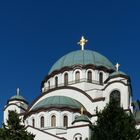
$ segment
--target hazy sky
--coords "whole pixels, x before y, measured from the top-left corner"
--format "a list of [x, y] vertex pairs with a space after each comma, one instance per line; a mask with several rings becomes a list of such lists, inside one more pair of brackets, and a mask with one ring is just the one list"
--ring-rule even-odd
[[79, 50], [80, 48], [77, 43], [83, 34], [88, 41], [86, 49], [94, 50], [106, 56], [114, 65], [118, 61], [121, 65], [120, 70], [131, 76], [134, 99], [140, 99], [140, 63], [139, 65], [140, 57], [140, 1], [138, 0], [87, 0], [23, 0], [25, 1], [17, 0], [18, 1], [10, 0], [1, 0], [0, 3], [0, 96], [0, 122], [2, 122], [3, 113], [3, 109], [8, 99], [16, 93], [16, 88], [20, 87], [22, 96], [26, 98], [30, 102], [40, 94], [40, 88], [41, 82], [47, 74], [49, 70], [56, 60], [70, 51]]

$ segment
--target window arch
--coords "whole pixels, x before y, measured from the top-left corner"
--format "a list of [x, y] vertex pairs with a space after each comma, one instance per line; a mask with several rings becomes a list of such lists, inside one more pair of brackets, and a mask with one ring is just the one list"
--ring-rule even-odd
[[55, 127], [56, 125], [56, 117], [57, 116], [53, 115], [51, 117], [51, 127]]
[[55, 80], [55, 87], [58, 87], [58, 77], [56, 75]]
[[64, 84], [65, 86], [68, 85], [68, 73], [65, 73], [64, 76]]
[[35, 127], [35, 119], [33, 117], [32, 122], [32, 126]]
[[63, 118], [63, 126], [66, 127], [68, 126], [68, 116], [65, 115]]
[[81, 134], [77, 134], [74, 136], [74, 140], [82, 140], [82, 135]]
[[103, 84], [103, 73], [101, 71], [99, 74], [99, 84]]
[[120, 92], [121, 91], [115, 90], [111, 92], [110, 97], [110, 101], [114, 100], [118, 102], [118, 105], [120, 105], [121, 98], [120, 95], [121, 95]]
[[44, 126], [44, 117], [43, 115], [40, 119], [40, 127], [43, 128]]
[[48, 81], [48, 89], [50, 89], [50, 81]]
[[80, 82], [80, 72], [78, 71], [76, 71], [75, 76], [75, 80], [76, 82]]
[[89, 81], [91, 84], [92, 80], [92, 71], [88, 71], [87, 76], [88, 83]]

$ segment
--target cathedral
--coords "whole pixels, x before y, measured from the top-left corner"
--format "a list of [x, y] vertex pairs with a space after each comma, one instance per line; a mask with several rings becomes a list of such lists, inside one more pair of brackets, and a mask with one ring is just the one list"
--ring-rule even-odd
[[111, 61], [101, 54], [97, 52], [90, 50], [86, 50], [85, 47], [87, 40], [82, 36], [81, 40], [78, 43], [82, 49], [80, 50], [73, 51], [63, 56], [54, 63], [48, 73], [46, 77], [42, 80], [41, 87], [41, 94], [29, 105], [27, 101], [19, 93], [19, 89], [17, 89], [17, 94], [11, 97], [4, 108], [4, 124], [8, 118], [8, 110], [16, 110], [22, 119], [23, 123], [26, 127], [27, 131], [35, 134], [35, 140], [90, 140], [92, 132], [92, 125], [96, 123], [97, 117], [96, 112], [96, 108], [102, 111], [108, 102], [113, 99], [117, 100], [119, 104], [123, 107], [125, 111], [131, 113], [135, 113], [137, 123], [137, 127], [139, 128], [140, 116], [140, 111], [134, 111], [134, 106], [132, 100], [132, 92], [131, 81], [129, 76], [123, 72], [119, 70], [119, 64], [113, 65]]

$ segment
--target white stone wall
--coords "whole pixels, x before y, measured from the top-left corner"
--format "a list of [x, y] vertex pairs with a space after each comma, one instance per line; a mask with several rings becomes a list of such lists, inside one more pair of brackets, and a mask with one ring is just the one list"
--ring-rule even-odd
[[43, 133], [45, 132], [40, 131], [37, 129], [33, 128], [29, 126], [28, 128], [27, 126], [27, 131], [35, 135], [35, 139], [33, 140], [47, 140], [45, 139], [52, 140], [62, 140], [62, 139], [54, 136], [48, 133]]
[[26, 109], [27, 109], [28, 105], [27, 107], [27, 103], [26, 105], [25, 103], [21, 101], [15, 101], [17, 100], [13, 101], [9, 101], [9, 103], [5, 106], [4, 113], [4, 123], [6, 124], [8, 118], [8, 114], [10, 114], [7, 112], [11, 111], [15, 111], [19, 114], [25, 112], [22, 108], [19, 107], [22, 107]]
[[91, 132], [90, 128], [88, 127], [90, 126], [80, 126], [82, 127], [77, 127], [69, 128], [67, 131], [67, 138], [65, 139], [70, 140], [75, 140], [75, 136], [76, 138], [77, 136], [78, 140], [81, 140], [78, 138], [82, 137], [82, 140], [85, 140], [87, 137], [88, 139], [89, 140]]
[[[56, 127], [60, 128], [64, 128], [63, 123], [63, 118], [65, 114], [68, 118], [68, 126], [72, 126], [72, 122], [74, 121], [75, 117], [75, 116], [79, 115], [77, 116], [81, 115], [79, 113], [75, 113], [67, 111], [59, 111], [51, 110], [53, 111], [49, 111], [37, 113], [33, 114], [26, 119], [25, 122], [29, 122], [28, 123], [28, 124], [26, 123], [26, 126], [30, 125], [31, 127], [32, 125], [32, 121], [34, 118], [35, 122], [35, 127], [43, 130], [47, 129], [51, 129], [52, 128], [51, 125], [51, 116], [54, 115], [56, 116]], [[45, 122], [44, 127], [45, 128], [41, 128], [40, 119], [43, 115], [44, 119], [44, 124]]]

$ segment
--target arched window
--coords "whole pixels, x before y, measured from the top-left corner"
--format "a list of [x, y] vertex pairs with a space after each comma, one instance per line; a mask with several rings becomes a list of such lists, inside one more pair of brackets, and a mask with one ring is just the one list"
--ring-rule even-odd
[[43, 115], [40, 119], [40, 127], [43, 128], [44, 126], [44, 119]]
[[64, 116], [63, 121], [63, 126], [66, 127], [68, 126], [68, 117], [66, 116]]
[[32, 126], [35, 127], [35, 119], [33, 117], [32, 122]]
[[76, 82], [80, 82], [80, 72], [78, 71], [76, 71], [75, 76], [75, 80]]
[[50, 81], [48, 81], [48, 89], [50, 89]]
[[82, 135], [81, 134], [77, 134], [74, 136], [74, 140], [82, 140]]
[[64, 84], [65, 86], [68, 85], [68, 73], [65, 73], [64, 76]]
[[51, 118], [51, 126], [54, 127], [56, 126], [56, 116], [54, 114]]
[[99, 74], [99, 84], [103, 84], [103, 73], [101, 71]]
[[90, 71], [88, 71], [87, 76], [88, 82], [90, 82], [91, 84], [92, 80], [92, 72]]
[[55, 80], [55, 87], [58, 87], [58, 77], [56, 75]]
[[115, 90], [111, 92], [110, 97], [110, 101], [114, 100], [118, 102], [118, 105], [120, 105], [121, 97], [120, 96], [120, 92], [117, 90]]

